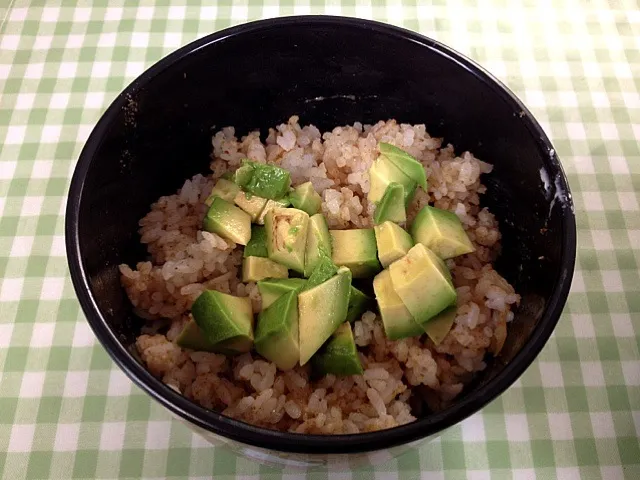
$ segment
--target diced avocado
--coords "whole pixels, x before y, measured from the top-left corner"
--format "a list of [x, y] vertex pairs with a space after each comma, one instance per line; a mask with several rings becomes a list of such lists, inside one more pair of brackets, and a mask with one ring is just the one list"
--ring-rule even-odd
[[298, 296], [299, 326], [300, 364], [305, 365], [309, 360], [338, 327], [345, 321], [348, 309], [351, 281], [351, 272], [347, 269], [340, 269], [337, 275], [312, 289], [301, 292]]
[[242, 245], [246, 245], [251, 237], [251, 217], [241, 209], [226, 201], [219, 197], [215, 197], [203, 221], [203, 230], [215, 233], [229, 240]]
[[247, 337], [237, 337], [215, 344], [211, 343], [206, 336], [193, 319], [190, 319], [176, 339], [176, 343], [183, 348], [187, 348], [196, 351], [201, 351], [218, 353], [222, 353], [228, 355], [232, 355], [249, 352], [252, 347], [252, 341]]
[[373, 229], [352, 229], [348, 230], [330, 230], [332, 249], [332, 259], [335, 264], [339, 266], [345, 266], [350, 269], [354, 278], [365, 278], [374, 276], [381, 268], [377, 255], [377, 249], [375, 235]]
[[321, 197], [315, 190], [311, 182], [306, 182], [296, 187], [289, 195], [292, 207], [305, 211], [310, 215], [318, 213], [320, 209], [322, 201]]
[[262, 309], [266, 309], [278, 299], [282, 295], [292, 291], [299, 292], [306, 284], [306, 280], [298, 278], [291, 278], [287, 279], [268, 279], [262, 280], [257, 283], [259, 291], [261, 295], [262, 303]]
[[209, 196], [205, 201], [205, 205], [206, 203], [209, 207], [213, 201], [214, 197], [217, 196], [229, 202], [233, 202], [236, 195], [241, 189], [233, 182], [221, 177], [213, 188]]
[[289, 206], [290, 202], [288, 197], [283, 197], [282, 199], [276, 200], [268, 199], [264, 207], [264, 208], [255, 222], [260, 225], [264, 225], [266, 216], [270, 210], [274, 208], [279, 207], [283, 208]]
[[253, 164], [256, 163], [247, 159], [243, 161], [241, 166], [234, 172], [233, 179], [235, 183], [239, 186], [244, 187], [244, 185], [250, 182], [253, 176], [254, 168]]
[[389, 269], [394, 289], [418, 324], [422, 325], [456, 301], [456, 292], [446, 272], [442, 270], [442, 261], [438, 256], [423, 245], [418, 243], [404, 256], [390, 265]]
[[256, 222], [264, 208], [267, 202], [267, 199], [252, 194], [247, 192], [239, 191], [234, 198], [234, 203], [244, 211], [250, 215], [252, 222]]
[[422, 325], [424, 330], [435, 345], [439, 345], [449, 332], [451, 329], [457, 314], [457, 305], [452, 305]]
[[180, 347], [187, 348], [197, 351], [213, 351], [215, 345], [209, 341], [203, 331], [198, 326], [193, 319], [190, 319], [176, 339], [176, 342]]
[[374, 214], [374, 223], [377, 225], [385, 221], [400, 222], [406, 222], [406, 210], [404, 200], [404, 187], [400, 184], [392, 181], [387, 187], [383, 196], [379, 203], [376, 206]]
[[359, 320], [362, 315], [368, 308], [372, 301], [372, 299], [354, 286], [351, 286], [350, 292], [350, 296], [346, 321], [351, 323], [357, 320]]
[[267, 258], [254, 256], [250, 256], [243, 259], [242, 268], [242, 282], [256, 282], [268, 278], [288, 278], [288, 268]]
[[[229, 347], [229, 342], [237, 347], [243, 344], [250, 346], [245, 351], [250, 349], [253, 342], [253, 314], [251, 300], [247, 297], [238, 297], [211, 290], [206, 290], [198, 296], [192, 307], [192, 315], [199, 328], [204, 332], [208, 341], [215, 346]], [[219, 345], [224, 341], [225, 345]]]
[[309, 230], [307, 237], [304, 274], [307, 277], [309, 277], [320, 260], [322, 255], [331, 256], [332, 249], [331, 246], [331, 239], [325, 217], [321, 214], [315, 214], [310, 217]]
[[226, 341], [221, 342], [215, 346], [213, 352], [224, 354], [230, 356], [237, 355], [251, 351], [253, 347], [253, 339], [248, 337], [241, 337], [232, 338]]
[[363, 373], [363, 369], [358, 354], [350, 324], [346, 321], [334, 332], [330, 338], [312, 358], [312, 364], [314, 371], [322, 375], [331, 374], [338, 376], [358, 375]]
[[440, 258], [445, 259], [451, 258], [475, 251], [474, 247], [467, 235], [458, 216], [451, 212], [426, 205], [420, 211], [414, 220], [411, 230], [412, 235], [416, 243], [421, 243], [436, 253]]
[[244, 249], [243, 257], [250, 257], [250, 256], [267, 258], [268, 256], [266, 241], [266, 231], [263, 226], [253, 225], [251, 227], [251, 237]]
[[307, 213], [301, 210], [290, 208], [274, 208], [269, 212], [265, 218], [265, 225], [267, 236], [267, 246], [269, 258], [274, 261], [282, 264], [300, 273], [304, 272], [306, 241], [309, 228], [309, 217]]
[[326, 254], [322, 254], [320, 259], [310, 276], [304, 288], [304, 290], [310, 289], [326, 281], [334, 276], [337, 272], [338, 268]]
[[387, 268], [374, 277], [373, 286], [386, 335], [389, 339], [394, 340], [410, 337], [419, 336], [425, 332], [420, 325], [416, 323], [411, 314], [393, 287], [391, 276]]
[[258, 353], [275, 364], [282, 370], [292, 369], [298, 362], [300, 357], [299, 344], [298, 303], [298, 296], [296, 291], [291, 291], [280, 297], [271, 305], [259, 314], [255, 338], [255, 348]]
[[406, 175], [387, 158], [383, 156], [379, 156], [374, 162], [369, 170], [370, 184], [370, 189], [368, 193], [368, 201], [376, 203], [381, 200], [389, 184], [393, 182], [401, 184], [404, 188], [405, 204], [410, 202], [417, 187], [417, 183]]
[[381, 142], [379, 145], [380, 153], [391, 160], [403, 173], [413, 180], [426, 191], [427, 189], [427, 183], [425, 167], [412, 156], [403, 150], [395, 146], [388, 143]]
[[405, 255], [414, 244], [412, 237], [403, 228], [392, 222], [388, 221], [374, 227], [375, 234], [378, 253], [378, 257], [383, 267], [385, 268], [396, 260]]
[[246, 191], [263, 198], [277, 200], [287, 195], [291, 184], [290, 173], [286, 170], [276, 166], [258, 163], [248, 160], [243, 160], [242, 166], [236, 170], [235, 178], [235, 182]]

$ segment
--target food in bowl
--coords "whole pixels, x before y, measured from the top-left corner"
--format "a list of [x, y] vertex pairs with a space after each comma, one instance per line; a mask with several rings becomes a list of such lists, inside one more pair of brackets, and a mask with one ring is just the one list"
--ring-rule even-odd
[[257, 426], [299, 433], [335, 434], [374, 431], [408, 423], [428, 410], [437, 411], [449, 405], [478, 371], [485, 369], [485, 355], [499, 355], [520, 296], [492, 266], [501, 249], [497, 219], [481, 204], [481, 174], [491, 172], [492, 166], [466, 152], [457, 157], [452, 146], [428, 135], [424, 125], [400, 124], [393, 120], [339, 127], [323, 134], [312, 125], [301, 127], [296, 117], [270, 131], [263, 144], [258, 130], [238, 139], [232, 126], [214, 134], [211, 173], [188, 179], [176, 194], [161, 197], [139, 223], [142, 241], [150, 257], [134, 266], [120, 265], [121, 281], [138, 315], [147, 322], [136, 342], [137, 353], [150, 372], [180, 393], [203, 406]]

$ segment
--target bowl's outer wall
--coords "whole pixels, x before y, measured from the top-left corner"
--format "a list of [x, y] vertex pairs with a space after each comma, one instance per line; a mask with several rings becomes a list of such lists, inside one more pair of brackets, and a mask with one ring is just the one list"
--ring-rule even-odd
[[392, 117], [403, 123], [426, 123], [428, 133], [454, 145], [458, 153], [468, 150], [496, 167], [483, 179], [489, 190], [482, 200], [500, 220], [504, 249], [497, 267], [524, 298], [501, 357], [477, 379], [481, 384], [499, 373], [528, 340], [558, 282], [571, 276], [574, 258], [562, 258], [568, 225], [574, 226], [570, 195], [555, 154], [527, 112], [497, 85], [478, 75], [472, 64], [455, 62], [430, 41], [403, 38], [364, 22], [351, 22], [350, 28], [339, 28], [330, 21], [291, 22], [277, 28], [248, 28], [240, 35], [231, 35], [185, 53], [168, 68], [165, 62], [141, 77], [113, 105], [90, 139], [83, 155], [92, 155], [79, 200], [78, 231], [80, 258], [97, 306], [125, 346], [132, 345], [140, 324], [120, 285], [117, 266], [122, 263], [134, 264], [146, 255], [137, 235], [138, 221], [158, 197], [173, 193], [193, 174], [207, 172], [211, 151], [211, 136], [216, 129], [233, 124], [239, 136], [258, 128], [263, 133], [297, 113], [303, 124], [313, 124], [322, 130], [356, 122], [369, 123]]

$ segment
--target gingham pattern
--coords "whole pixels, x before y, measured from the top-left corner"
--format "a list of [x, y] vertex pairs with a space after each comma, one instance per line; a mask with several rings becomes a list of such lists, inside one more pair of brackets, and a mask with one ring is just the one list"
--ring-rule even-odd
[[248, 20], [288, 14], [325, 13], [373, 18], [408, 27], [433, 37], [474, 58], [509, 85], [524, 100], [552, 138], [567, 171], [574, 194], [579, 234], [579, 251], [572, 293], [560, 324], [544, 351], [519, 382], [491, 405], [431, 443], [375, 469], [329, 474], [333, 478], [494, 478], [543, 479], [640, 478], [640, 273], [640, 7], [633, 0], [477, 0], [417, 0], [333, 1], [253, 0], [185, 4], [180, 1], [97, 2], [4, 1], [0, 10], [0, 122], [0, 474], [5, 478], [259, 478], [296, 478], [212, 448], [137, 389], [116, 368], [92, 336], [75, 299], [67, 271], [63, 237], [65, 196], [72, 170], [84, 141], [105, 107], [137, 74], [175, 48], [210, 32]]

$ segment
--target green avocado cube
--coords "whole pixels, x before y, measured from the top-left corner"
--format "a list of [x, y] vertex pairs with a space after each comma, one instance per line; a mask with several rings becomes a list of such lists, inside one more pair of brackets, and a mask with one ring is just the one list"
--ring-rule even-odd
[[233, 179], [236, 184], [240, 187], [243, 187], [251, 181], [255, 169], [254, 164], [256, 163], [247, 159], [242, 161], [242, 165], [234, 172]]
[[211, 344], [216, 345], [226, 342], [240, 342], [253, 343], [253, 312], [251, 302], [248, 297], [239, 297], [212, 290], [204, 290], [192, 305], [192, 316], [198, 326], [204, 333], [207, 339]]
[[381, 268], [377, 255], [377, 249], [374, 229], [351, 229], [349, 230], [330, 230], [332, 249], [332, 259], [335, 264], [339, 266], [344, 266], [350, 269], [354, 278], [366, 278], [374, 276]]
[[467, 235], [461, 222], [457, 215], [451, 212], [426, 205], [420, 211], [414, 220], [411, 230], [412, 235], [416, 243], [420, 243], [434, 252], [442, 259], [448, 259], [475, 251], [475, 248]]
[[325, 217], [321, 214], [315, 214], [310, 217], [309, 224], [309, 231], [307, 237], [305, 260], [304, 276], [309, 277], [323, 256], [331, 256], [332, 249], [331, 244], [331, 239]]
[[456, 301], [457, 296], [456, 291], [451, 281], [450, 273], [439, 257], [419, 242], [403, 257], [390, 265], [389, 270], [392, 282], [393, 288], [418, 324], [422, 325]]
[[227, 355], [235, 355], [248, 352], [252, 347], [252, 341], [247, 337], [237, 337], [215, 344], [209, 341], [204, 333], [192, 318], [190, 319], [176, 339], [176, 342], [180, 347], [197, 351], [202, 351], [215, 353], [219, 353]]
[[251, 227], [251, 237], [244, 249], [243, 257], [250, 257], [250, 256], [267, 258], [268, 256], [266, 241], [266, 231], [263, 226], [253, 225]]
[[375, 203], [379, 202], [382, 198], [387, 188], [390, 183], [397, 183], [403, 186], [404, 190], [405, 206], [411, 201], [417, 187], [417, 183], [412, 179], [406, 175], [387, 158], [383, 156], [379, 156], [374, 162], [369, 170], [370, 184], [370, 189], [367, 197], [370, 202]]
[[296, 291], [291, 291], [281, 296], [267, 308], [261, 311], [258, 317], [255, 339], [255, 347], [257, 352], [265, 358], [274, 363], [281, 370], [291, 370], [298, 362], [300, 357], [299, 342], [298, 297]]
[[309, 290], [298, 293], [299, 326], [300, 365], [305, 365], [338, 327], [345, 321], [348, 309], [351, 281], [351, 272], [345, 268], [341, 268], [336, 275], [325, 282]]
[[368, 308], [372, 302], [372, 299], [354, 286], [351, 286], [350, 293], [350, 297], [348, 307], [348, 311], [346, 321], [350, 323], [360, 319], [362, 315]]
[[403, 228], [392, 222], [388, 221], [374, 227], [379, 260], [384, 269], [398, 259], [404, 256], [414, 244], [412, 237]]
[[213, 188], [209, 196], [205, 201], [206, 205], [210, 206], [213, 201], [213, 199], [217, 196], [229, 202], [233, 202], [236, 195], [241, 189], [233, 182], [221, 177]]
[[209, 341], [203, 331], [198, 326], [193, 319], [190, 319], [184, 327], [176, 339], [176, 343], [181, 347], [191, 349], [197, 351], [206, 351], [213, 352], [216, 345]]
[[296, 187], [289, 195], [292, 207], [305, 211], [310, 215], [314, 215], [320, 211], [322, 200], [319, 194], [315, 190], [311, 182], [306, 182]]
[[337, 376], [360, 375], [363, 371], [350, 324], [346, 321], [334, 332], [330, 338], [312, 358], [311, 362], [314, 371], [321, 375], [333, 374]]
[[310, 289], [326, 281], [334, 276], [339, 269], [327, 255], [323, 255], [308, 279], [306, 284], [304, 290]]
[[387, 187], [383, 196], [379, 203], [376, 206], [374, 214], [374, 224], [377, 225], [386, 221], [396, 222], [397, 223], [406, 221], [406, 210], [404, 200], [404, 188], [400, 183], [391, 182]]
[[267, 237], [267, 245], [268, 255], [270, 259], [300, 273], [304, 273], [306, 243], [309, 226], [309, 217], [307, 213], [298, 209], [288, 208], [274, 208], [269, 212], [265, 218], [265, 225]]
[[306, 284], [306, 280], [298, 278], [278, 279], [272, 279], [274, 278], [262, 280], [257, 282], [258, 288], [261, 295], [263, 310], [267, 308], [272, 304], [281, 296], [286, 293], [293, 291], [297, 293], [304, 288]]
[[283, 265], [277, 263], [267, 258], [252, 256], [243, 258], [242, 269], [242, 282], [256, 282], [268, 278], [288, 278], [288, 269]]
[[427, 192], [427, 181], [425, 167], [412, 156], [403, 150], [395, 146], [388, 143], [381, 142], [379, 145], [380, 153], [386, 157], [406, 175], [413, 180]]
[[288, 194], [291, 183], [290, 173], [286, 170], [276, 166], [258, 163], [246, 159], [236, 171], [235, 178], [236, 183], [244, 190], [260, 197], [276, 200], [281, 198]]
[[241, 209], [219, 197], [215, 197], [212, 202], [203, 221], [203, 230], [210, 232], [215, 233], [237, 244], [246, 245], [250, 239], [251, 235], [251, 217]]
[[384, 328], [386, 336], [391, 340], [419, 336], [424, 333], [423, 327], [416, 323], [413, 317], [403, 302], [394, 289], [389, 270], [385, 269], [378, 274], [374, 279], [373, 286]]

